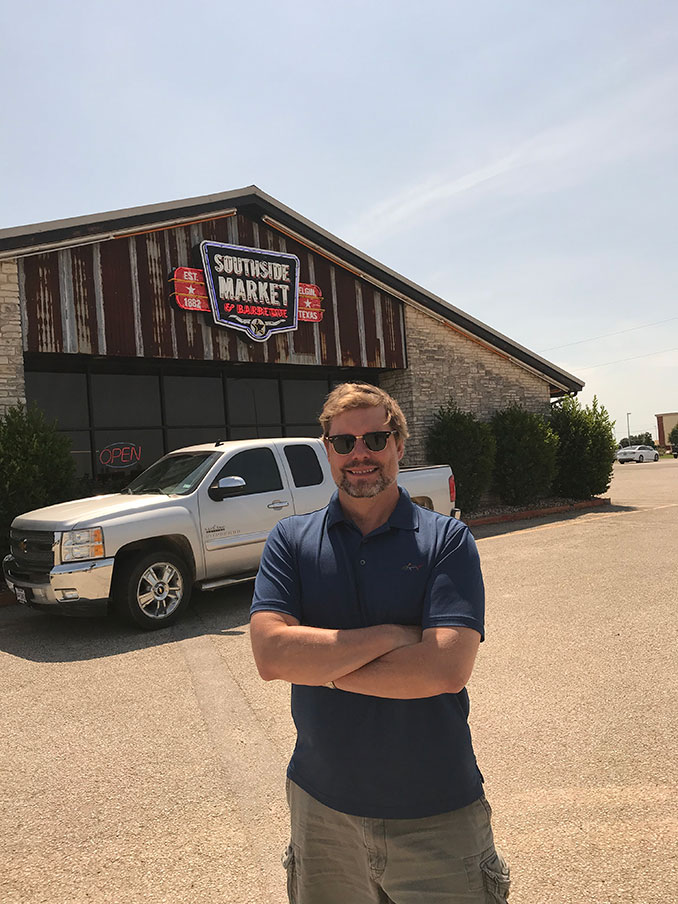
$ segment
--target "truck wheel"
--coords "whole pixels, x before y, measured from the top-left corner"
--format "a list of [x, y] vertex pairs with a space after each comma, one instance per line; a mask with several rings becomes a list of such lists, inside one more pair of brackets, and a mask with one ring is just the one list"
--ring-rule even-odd
[[124, 564], [116, 581], [114, 600], [116, 610], [127, 620], [147, 630], [154, 630], [173, 624], [190, 601], [192, 585], [190, 572], [185, 562], [175, 553], [160, 550], [130, 560]]

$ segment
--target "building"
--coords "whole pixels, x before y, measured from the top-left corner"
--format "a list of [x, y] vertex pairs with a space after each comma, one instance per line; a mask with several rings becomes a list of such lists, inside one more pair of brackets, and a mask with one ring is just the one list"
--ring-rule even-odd
[[658, 446], [665, 447], [670, 445], [669, 438], [670, 433], [678, 424], [678, 413], [674, 412], [672, 413], [656, 414], [658, 434]]
[[[37, 402], [71, 439], [80, 472], [104, 478], [114, 470], [131, 471], [151, 463], [163, 453], [190, 443], [249, 436], [318, 435], [316, 417], [326, 393], [338, 382], [356, 378], [379, 384], [398, 399], [412, 427], [406, 464], [425, 464], [425, 436], [435, 411], [453, 396], [459, 406], [485, 417], [513, 402], [545, 414], [553, 397], [582, 390], [583, 382], [360, 252], [253, 186], [220, 194], [9, 229], [0, 230], [0, 412], [19, 401]], [[289, 283], [266, 284], [245, 278], [272, 274], [280, 255], [296, 255], [299, 271], [279, 268]], [[217, 245], [238, 246], [245, 251], [223, 249], [216, 266], [236, 267], [220, 280], [199, 250], [205, 241], [213, 254]], [[219, 318], [229, 306], [243, 315], [227, 323]], [[293, 276], [299, 284], [299, 313], [295, 307]]]

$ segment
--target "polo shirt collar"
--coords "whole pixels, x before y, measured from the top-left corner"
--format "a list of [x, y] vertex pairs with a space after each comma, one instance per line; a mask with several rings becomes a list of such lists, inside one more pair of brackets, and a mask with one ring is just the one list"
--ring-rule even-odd
[[[417, 530], [419, 525], [419, 519], [417, 507], [412, 501], [406, 489], [399, 487], [400, 496], [395, 508], [387, 521], [380, 529], [395, 528], [405, 530]], [[337, 489], [332, 496], [328, 505], [327, 529], [340, 522], [353, 523], [344, 514], [339, 501]]]

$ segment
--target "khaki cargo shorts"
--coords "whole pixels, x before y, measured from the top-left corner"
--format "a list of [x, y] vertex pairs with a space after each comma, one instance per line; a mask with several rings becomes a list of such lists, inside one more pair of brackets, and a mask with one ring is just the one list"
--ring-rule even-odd
[[320, 803], [288, 779], [287, 792], [291, 818], [291, 841], [283, 857], [290, 904], [461, 904], [500, 904], [507, 901], [510, 883], [508, 866], [494, 844], [489, 804], [484, 797], [461, 809], [423, 819], [380, 819], [356, 817], [333, 810]]

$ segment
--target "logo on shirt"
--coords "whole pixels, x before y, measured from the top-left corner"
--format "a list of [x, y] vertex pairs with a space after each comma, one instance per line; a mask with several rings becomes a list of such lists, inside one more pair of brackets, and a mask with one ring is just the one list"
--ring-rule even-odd
[[423, 567], [423, 563], [416, 565], [410, 562], [403, 566], [401, 570], [409, 572], [416, 571], [418, 572]]

